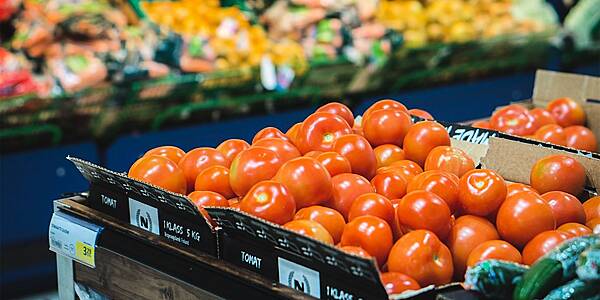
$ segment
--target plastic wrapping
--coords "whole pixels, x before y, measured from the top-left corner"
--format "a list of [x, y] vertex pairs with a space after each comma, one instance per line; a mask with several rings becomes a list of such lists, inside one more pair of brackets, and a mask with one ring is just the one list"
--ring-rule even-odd
[[586, 281], [578, 279], [575, 279], [549, 292], [543, 299], [546, 300], [561, 300], [576, 299], [599, 300], [600, 298], [600, 282], [596, 281]]
[[547, 254], [545, 257], [551, 259], [561, 262], [563, 273], [563, 278], [573, 278], [575, 275], [577, 259], [582, 252], [591, 246], [600, 242], [600, 235], [590, 235], [588, 236], [574, 238], [566, 241]]
[[[600, 242], [589, 248], [580, 255], [577, 261], [577, 267], [576, 272], [579, 279], [586, 280], [600, 280]], [[596, 284], [600, 285], [600, 281]]]
[[485, 260], [468, 269], [465, 276], [465, 287], [482, 293], [486, 298], [493, 299], [510, 299], [517, 283], [521, 280], [524, 273], [528, 270], [527, 266], [500, 260]]

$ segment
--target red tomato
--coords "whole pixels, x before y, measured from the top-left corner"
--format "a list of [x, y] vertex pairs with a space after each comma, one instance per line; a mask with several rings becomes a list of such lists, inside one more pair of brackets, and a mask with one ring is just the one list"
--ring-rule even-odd
[[210, 191], [215, 192], [219, 194], [228, 199], [235, 197], [235, 194], [231, 188], [229, 181], [229, 170], [227, 167], [216, 165], [207, 168], [200, 172], [196, 179], [194, 187], [195, 191]]
[[335, 176], [331, 179], [333, 190], [333, 196], [331, 201], [328, 206], [338, 211], [347, 219], [350, 208], [357, 197], [363, 194], [376, 192], [367, 179], [359, 175], [348, 173], [344, 173]]
[[229, 205], [229, 207], [235, 208], [239, 208], [239, 204], [240, 200], [237, 196], [236, 198], [232, 198], [227, 200]]
[[404, 149], [406, 158], [415, 162], [422, 166], [423, 166], [427, 157], [431, 150], [438, 146], [450, 146], [450, 138], [448, 133], [442, 125], [433, 121], [423, 121], [417, 123], [410, 128], [404, 140]]
[[416, 163], [412, 161], [408, 160], [399, 160], [401, 161], [397, 161], [390, 164], [390, 167], [396, 168], [401, 170], [403, 174], [409, 175], [410, 179], [411, 178], [423, 172], [423, 169]]
[[470, 126], [475, 128], [488, 129], [492, 129], [489, 121], [483, 120], [479, 120], [481, 121], [476, 121], [471, 124]]
[[333, 209], [321, 206], [311, 206], [304, 208], [300, 209], [295, 215], [294, 220], [311, 220], [317, 222], [323, 226], [331, 235], [333, 239], [334, 243], [339, 243], [344, 227], [346, 223], [344, 217], [337, 211]]
[[433, 170], [443, 170], [454, 174], [460, 178], [465, 172], [475, 169], [474, 161], [462, 150], [454, 147], [446, 146], [439, 146], [432, 149], [428, 155], [424, 167], [424, 171]]
[[599, 217], [586, 221], [585, 225], [592, 230], [594, 234], [600, 234], [600, 217]]
[[301, 155], [297, 148], [293, 144], [282, 139], [276, 138], [264, 138], [254, 142], [253, 146], [265, 147], [277, 153], [280, 159], [284, 162], [286, 162], [290, 160], [301, 156]]
[[220, 194], [210, 191], [194, 191], [187, 196], [197, 207], [201, 208], [209, 206], [229, 207], [229, 201]]
[[358, 217], [346, 224], [343, 231], [340, 246], [359, 246], [365, 250], [376, 259], [377, 263], [381, 266], [385, 263], [392, 245], [393, 241], [392, 231], [387, 222], [375, 216], [366, 215]]
[[307, 157], [311, 157], [316, 159], [317, 157], [323, 153], [326, 153], [322, 151], [311, 151], [306, 153], [302, 156]]
[[585, 113], [581, 105], [566, 96], [565, 98], [556, 99], [548, 103], [546, 108], [552, 115], [556, 121], [559, 126], [566, 127], [576, 125], [584, 125], [586, 118]]
[[311, 220], [306, 220], [302, 219], [300, 220], [294, 220], [287, 223], [282, 226], [287, 229], [312, 238], [327, 244], [334, 245], [333, 239], [329, 232], [319, 223]]
[[354, 124], [354, 117], [352, 111], [345, 105], [341, 103], [337, 102], [332, 102], [324, 105], [317, 109], [316, 112], [322, 112], [331, 113], [339, 116], [343, 118], [348, 124], [351, 128]]
[[420, 289], [419, 284], [412, 278], [402, 273], [394, 272], [386, 272], [380, 274], [381, 281], [388, 295], [399, 294], [405, 291], [410, 290], [416, 290]]
[[541, 232], [555, 229], [555, 221], [552, 210], [550, 207], [540, 196], [530, 192], [521, 192], [507, 198], [501, 205], [496, 218], [496, 226], [501, 237], [505, 240], [518, 247], [522, 247], [534, 237]]
[[563, 232], [567, 234], [571, 237], [575, 237], [588, 235], [592, 234], [592, 230], [586, 226], [582, 224], [576, 223], [566, 223], [555, 229], [558, 231]]
[[451, 212], [447, 204], [437, 195], [428, 191], [418, 190], [409, 193], [403, 197], [396, 208], [397, 217], [404, 232], [408, 230], [426, 229], [433, 232], [441, 239], [445, 239], [451, 228]]
[[525, 191], [532, 192], [536, 194], [538, 194], [538, 192], [528, 185], [527, 185], [520, 183], [509, 183], [505, 186], [507, 187], [507, 192], [506, 197], [509, 197], [517, 193]]
[[455, 278], [462, 278], [466, 270], [467, 260], [469, 255], [474, 248], [480, 244], [486, 241], [499, 239], [499, 236], [493, 224], [484, 218], [471, 215], [466, 215], [458, 218], [453, 225], [446, 243], [452, 254], [453, 260]]
[[314, 205], [325, 203], [332, 197], [332, 188], [331, 177], [328, 172], [317, 160], [309, 157], [299, 157], [286, 162], [278, 171], [273, 179], [285, 185], [293, 196], [296, 203], [296, 208], [302, 208]]
[[301, 122], [297, 122], [299, 123], [295, 123], [292, 127], [291, 126], [285, 134], [290, 140], [294, 145], [297, 145], [297, 134], [302, 124]]
[[376, 146], [387, 144], [394, 144], [400, 146], [402, 146], [405, 136], [413, 123], [411, 117], [404, 111], [391, 109], [387, 110], [381, 110], [373, 111], [367, 116], [362, 119], [362, 127], [364, 135], [371, 145]]
[[375, 190], [375, 192], [388, 198], [389, 199], [397, 199], [401, 198], [406, 194], [407, 190], [407, 179], [408, 177], [398, 171], [391, 170], [391, 171], [382, 173], [375, 176], [371, 181], [371, 183]]
[[319, 154], [315, 159], [320, 162], [327, 170], [332, 177], [339, 174], [346, 173], [351, 173], [351, 166], [349, 161], [345, 157], [340, 154], [336, 152], [326, 152]]
[[459, 180], [459, 201], [463, 209], [466, 213], [481, 216], [485, 216], [494, 212], [498, 209], [506, 197], [507, 191], [506, 185], [504, 179], [494, 171], [486, 169], [477, 169], [468, 172]]
[[228, 162], [224, 155], [215, 149], [206, 147], [196, 148], [187, 152], [185, 156], [178, 163], [179, 168], [184, 172], [186, 179], [188, 191], [193, 191], [196, 178], [200, 172], [209, 167], [215, 165], [228, 166]]
[[227, 167], [229, 167], [234, 158], [242, 151], [247, 149], [251, 146], [245, 141], [240, 139], [229, 139], [222, 142], [216, 149], [218, 151], [222, 153], [225, 157], [227, 161]]
[[586, 215], [586, 222], [590, 220], [595, 218], [600, 217], [600, 196], [596, 196], [589, 199], [583, 203], [584, 210]]
[[392, 109], [399, 110], [406, 112], [408, 112], [407, 108], [404, 105], [397, 101], [390, 99], [384, 99], [376, 102], [367, 109], [362, 115], [363, 119], [368, 116], [371, 112], [384, 109], [384, 110], [388, 110]]
[[176, 165], [185, 154], [185, 152], [179, 148], [174, 146], [161, 146], [152, 149], [148, 151], [143, 155], [145, 156], [149, 156], [153, 155], [162, 156], [169, 159], [175, 163]]
[[422, 190], [434, 193], [446, 202], [451, 211], [455, 211], [458, 207], [459, 183], [459, 178], [455, 175], [448, 172], [437, 170], [430, 170], [416, 175], [409, 183], [406, 190], [408, 194], [413, 191]]
[[534, 137], [536, 139], [542, 141], [564, 146], [566, 145], [566, 135], [562, 127], [558, 125], [554, 124], [549, 124], [543, 126], [536, 131]]
[[362, 248], [357, 246], [340, 246], [339, 249], [345, 252], [353, 255], [358, 256], [369, 259], [370, 258], [372, 257], [369, 253]]
[[482, 243], [475, 247], [471, 252], [468, 257], [467, 262], [467, 266], [471, 267], [484, 260], [497, 259], [507, 261], [511, 261], [517, 263], [522, 263], [522, 257], [519, 251], [513, 246], [507, 242], [502, 240], [491, 240]]
[[376, 158], [377, 164], [377, 169], [388, 166], [392, 163], [396, 161], [404, 160], [405, 158], [404, 151], [398, 146], [390, 144], [384, 144], [374, 148], [374, 153]]
[[137, 179], [141, 181], [155, 185], [169, 191], [181, 194], [185, 194], [187, 189], [186, 179], [183, 171], [171, 160], [165, 157], [153, 155], [151, 156], [145, 156], [137, 160], [130, 168], [128, 173], [128, 177]]
[[282, 225], [292, 220], [294, 216], [296, 209], [294, 198], [283, 184], [274, 181], [270, 181], [262, 181], [254, 185], [243, 198], [240, 202], [240, 210], [268, 221]]
[[375, 175], [377, 163], [373, 149], [365, 138], [359, 135], [352, 134], [348, 134], [337, 139], [334, 144], [334, 151], [342, 155], [350, 162], [351, 168], [353, 173], [361, 175], [368, 179], [372, 178]]
[[553, 117], [551, 113], [546, 110], [542, 108], [535, 108], [530, 110], [530, 114], [532, 115], [533, 119], [533, 127], [536, 130], [540, 128], [545, 125], [552, 124], [556, 124], [556, 122]]
[[407, 112], [411, 115], [416, 116], [422, 118], [426, 120], [434, 120], [433, 116], [428, 112], [424, 110], [420, 109], [411, 109]]
[[498, 110], [492, 114], [490, 121], [491, 128], [497, 130], [511, 134], [523, 136], [533, 134], [537, 128], [534, 128], [534, 118], [526, 108], [517, 104], [512, 104]]
[[566, 136], [566, 146], [581, 150], [592, 152], [596, 152], [597, 148], [597, 140], [595, 134], [589, 129], [585, 127], [581, 126], [570, 126], [563, 129]]
[[570, 194], [559, 191], [552, 191], [541, 195], [542, 199], [549, 204], [553, 212], [554, 217], [556, 221], [556, 226], [571, 222], [584, 223], [586, 218], [583, 206], [577, 198]]
[[352, 132], [351, 128], [345, 120], [341, 117], [330, 113], [319, 112], [311, 115], [304, 120], [297, 134], [297, 145], [300, 152], [304, 154], [310, 151], [316, 150], [325, 152], [334, 150], [333, 149], [334, 142], [340, 137], [351, 133]]
[[351, 221], [358, 217], [366, 215], [370, 215], [378, 217], [382, 219], [388, 223], [390, 227], [394, 224], [395, 216], [394, 217], [395, 211], [393, 206], [389, 199], [381, 195], [374, 193], [367, 193], [361, 195], [357, 197], [350, 208], [348, 216], [348, 220]]
[[241, 197], [247, 193], [253, 185], [261, 181], [271, 179], [277, 172], [280, 167], [283, 163], [277, 154], [273, 151], [264, 147], [252, 147], [239, 153], [233, 161], [230, 170], [230, 185], [235, 194]]
[[274, 127], [267, 127], [262, 129], [258, 132], [256, 134], [253, 138], [252, 143], [253, 145], [258, 141], [262, 139], [269, 138], [275, 138], [282, 139], [288, 142], [292, 141], [282, 132], [278, 129]]
[[538, 160], [531, 169], [530, 178], [530, 183], [532, 187], [540, 193], [545, 193], [551, 191], [561, 191], [569, 193], [573, 195], [579, 195], [583, 190], [586, 180], [586, 176], [584, 168], [577, 160], [565, 155], [550, 155]]
[[387, 264], [389, 272], [398, 272], [408, 274], [418, 282], [422, 286], [427, 286], [431, 284], [440, 285], [448, 283], [452, 280], [453, 268], [452, 257], [450, 251], [433, 232], [426, 230], [417, 230], [408, 233], [401, 237], [394, 245], [390, 252]]
[[522, 253], [523, 263], [528, 265], [532, 265], [534, 263], [542, 256], [552, 250], [561, 243], [569, 238], [570, 238], [569, 234], [559, 231], [555, 230], [550, 230], [538, 234], [530, 241], [527, 244], [524, 248]]

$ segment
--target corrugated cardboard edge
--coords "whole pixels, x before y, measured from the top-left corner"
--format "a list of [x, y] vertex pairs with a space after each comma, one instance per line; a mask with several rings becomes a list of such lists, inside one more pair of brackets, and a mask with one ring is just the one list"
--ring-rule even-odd
[[482, 159], [482, 163], [485, 168], [491, 169], [497, 172], [507, 180], [517, 182], [529, 184], [530, 171], [536, 161], [546, 156], [559, 154], [568, 156], [573, 158], [582, 164], [585, 169], [589, 185], [598, 191], [600, 188], [600, 160], [572, 153], [562, 150], [548, 148], [540, 145], [535, 145], [507, 139], [499, 137], [490, 138], [487, 152]]
[[[595, 135], [600, 144], [600, 103], [586, 102], [584, 105], [584, 109], [586, 114], [587, 120], [587, 126]], [[596, 152], [600, 152], [600, 147], [596, 148]], [[596, 100], [600, 100], [600, 98], [595, 98]]]
[[458, 140], [451, 138], [451, 146], [462, 150], [474, 160], [475, 166], [479, 165], [483, 157], [486, 153], [488, 148], [488, 144], [476, 144], [466, 141]]
[[584, 75], [566, 73], [544, 70], [537, 70], [535, 80], [532, 99], [536, 106], [544, 106], [549, 102], [557, 98], [565, 97], [569, 97], [583, 105], [587, 99], [600, 99], [600, 77], [596, 77]]

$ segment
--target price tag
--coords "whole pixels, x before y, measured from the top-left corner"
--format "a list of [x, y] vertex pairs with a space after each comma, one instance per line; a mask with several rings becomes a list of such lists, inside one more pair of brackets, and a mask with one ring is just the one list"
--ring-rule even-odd
[[52, 217], [49, 229], [49, 236], [50, 250], [69, 257], [81, 263], [91, 267], [95, 267], [95, 250], [97, 238], [102, 229], [102, 227], [61, 212], [55, 212]]

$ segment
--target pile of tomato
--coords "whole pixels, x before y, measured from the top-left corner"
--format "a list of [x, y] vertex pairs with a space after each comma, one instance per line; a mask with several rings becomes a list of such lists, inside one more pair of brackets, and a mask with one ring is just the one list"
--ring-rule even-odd
[[463, 278], [466, 268], [486, 259], [501, 259], [530, 264], [566, 238], [593, 233], [591, 227], [600, 228], [600, 196], [582, 203], [576, 198], [582, 194], [586, 180], [585, 170], [577, 160], [567, 156], [549, 156], [537, 162], [531, 171], [531, 186], [507, 182], [495, 171], [476, 168], [473, 160], [463, 150], [451, 147], [449, 133], [437, 122], [428, 120], [413, 123], [410, 113], [432, 120], [428, 112], [409, 110], [399, 102], [387, 99], [376, 102], [357, 121], [349, 108], [339, 103], [326, 104], [284, 133], [277, 128], [267, 127], [256, 133], [251, 144], [239, 139], [228, 139], [215, 148], [203, 147], [185, 152], [174, 146], [164, 146], [150, 150], [130, 167], [129, 176], [177, 193], [186, 194], [202, 211], [204, 206], [231, 207], [331, 245], [352, 254], [375, 259], [380, 269], [382, 282], [389, 294], [417, 289], [432, 284], [439, 285]]
[[592, 152], [597, 152], [597, 141], [596, 137], [592, 131], [584, 126], [586, 122], [586, 115], [584, 109], [575, 101], [567, 97], [556, 99], [548, 103], [546, 108], [534, 108], [530, 110], [519, 104], [512, 104], [495, 111], [489, 121], [478, 121], [472, 124], [475, 127], [491, 129], [555, 144]]

